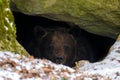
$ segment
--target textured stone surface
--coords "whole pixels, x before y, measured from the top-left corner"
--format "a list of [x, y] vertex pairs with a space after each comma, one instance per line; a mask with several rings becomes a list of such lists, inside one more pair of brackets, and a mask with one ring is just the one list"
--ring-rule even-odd
[[17, 41], [16, 38], [16, 30], [14, 22], [14, 18], [9, 7], [9, 0], [0, 0], [0, 51], [11, 51], [17, 53], [15, 52], [20, 52], [18, 53], [23, 54], [28, 55], [28, 54]]
[[[15, 10], [16, 9], [17, 8], [20, 12], [31, 15], [41, 15], [52, 19], [55, 20], [65, 21], [72, 22], [78, 25], [82, 28], [92, 33], [98, 34], [103, 36], [107, 36], [112, 38], [116, 38], [120, 31], [120, 4], [119, 6], [120, 1], [118, 0], [98, 0], [100, 1], [96, 0], [11, 0], [12, 4], [12, 7], [13, 5]], [[15, 8], [15, 5], [17, 7]]]

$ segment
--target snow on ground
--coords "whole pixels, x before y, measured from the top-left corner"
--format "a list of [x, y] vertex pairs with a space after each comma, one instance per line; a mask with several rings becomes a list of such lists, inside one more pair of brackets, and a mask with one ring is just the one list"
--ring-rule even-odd
[[27, 57], [19, 55], [20, 54], [16, 54], [9, 52], [0, 52], [0, 80], [120, 80], [120, 40], [118, 40], [111, 48], [108, 56], [102, 61], [94, 63], [90, 63], [87, 61], [82, 61], [78, 62], [76, 67], [75, 69], [59, 64], [61, 65], [58, 65], [49, 61], [45, 59], [36, 59], [31, 56]]
[[35, 59], [31, 56], [27, 58], [28, 57], [17, 55], [19, 54], [15, 54], [10, 52], [0, 52], [0, 80], [84, 80], [101, 79], [106, 79], [105, 77], [98, 75], [90, 75], [84, 74], [84, 73], [80, 71], [76, 71], [75, 69], [62, 65], [58, 65], [53, 63], [50, 61], [44, 59], [44, 60], [39, 59]]
[[[106, 77], [111, 80], [120, 80], [120, 35], [118, 39], [111, 48], [107, 57], [102, 61], [94, 63], [91, 63], [84, 61], [84, 65], [82, 61], [83, 66], [82, 64], [82, 66], [78, 68], [78, 70], [83, 71], [85, 72], [83, 73], [94, 75], [95, 74], [99, 74]], [[78, 66], [81, 65], [81, 61], [80, 63], [79, 61]]]

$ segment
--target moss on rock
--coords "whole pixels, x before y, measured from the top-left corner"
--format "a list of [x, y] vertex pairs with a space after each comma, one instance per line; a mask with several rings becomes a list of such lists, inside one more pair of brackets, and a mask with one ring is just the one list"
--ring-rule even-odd
[[120, 32], [120, 1], [118, 0], [84, 0], [11, 0], [16, 6], [20, 12], [31, 15], [41, 15], [55, 20], [71, 22], [76, 24], [80, 27], [84, 29], [89, 32], [104, 36], [107, 36], [112, 38], [116, 38], [117, 36]]
[[22, 54], [27, 55], [28, 55], [28, 54], [21, 45], [17, 42], [16, 37], [16, 28], [14, 22], [14, 18], [11, 11], [9, 7], [9, 0], [0, 0], [0, 51], [9, 51]]

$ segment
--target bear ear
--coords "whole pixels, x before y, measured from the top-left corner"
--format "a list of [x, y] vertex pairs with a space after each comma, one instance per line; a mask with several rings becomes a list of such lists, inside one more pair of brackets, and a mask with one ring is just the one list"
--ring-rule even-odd
[[68, 33], [72, 34], [76, 26], [76, 25], [70, 22], [68, 22], [66, 23], [70, 26], [69, 27], [67, 30]]
[[41, 38], [46, 35], [47, 35], [47, 31], [45, 30], [46, 29], [40, 26], [35, 26], [34, 29], [34, 36], [37, 37]]
[[71, 34], [75, 37], [80, 37], [78, 36], [82, 35], [83, 31], [84, 30], [80, 29], [80, 27], [72, 23], [66, 23], [71, 27], [66, 31]]

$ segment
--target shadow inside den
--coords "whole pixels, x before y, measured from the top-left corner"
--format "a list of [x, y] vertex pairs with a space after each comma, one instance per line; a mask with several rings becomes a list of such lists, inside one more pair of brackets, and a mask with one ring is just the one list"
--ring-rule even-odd
[[115, 41], [115, 40], [110, 38], [97, 35], [90, 33], [86, 31], [71, 23], [59, 21], [54, 21], [43, 17], [33, 16], [29, 16], [24, 14], [13, 12], [13, 14], [15, 18], [15, 22], [17, 29], [17, 39], [22, 46], [32, 55], [37, 58], [46, 58], [56, 63], [61, 63], [71, 67], [75, 65], [74, 63], [75, 61], [84, 60], [88, 60], [91, 62], [96, 62], [102, 60], [107, 55], [108, 51], [111, 46]]

